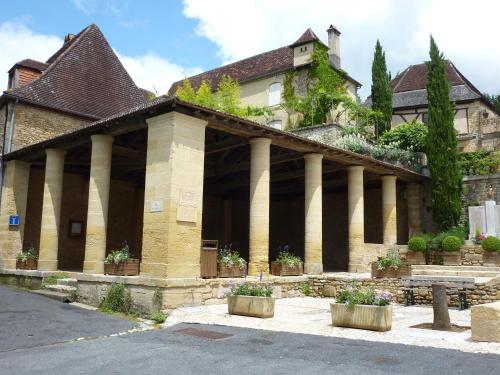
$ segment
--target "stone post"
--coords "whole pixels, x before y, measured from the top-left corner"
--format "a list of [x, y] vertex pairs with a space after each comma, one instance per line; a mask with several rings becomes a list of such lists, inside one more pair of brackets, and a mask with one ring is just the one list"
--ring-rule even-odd
[[112, 150], [113, 137], [108, 135], [91, 135], [92, 145], [90, 175], [89, 185], [88, 206], [86, 233], [85, 255], [83, 271], [86, 273], [95, 273], [100, 274], [104, 273], [104, 260], [106, 253], [106, 244], [108, 212]]
[[307, 154], [304, 156], [305, 162], [305, 256], [304, 271], [308, 274], [321, 274], [323, 271], [322, 254], [322, 163], [323, 155], [319, 154]]
[[258, 276], [261, 272], [265, 275], [269, 275], [269, 224], [270, 190], [270, 150], [271, 140], [266, 138], [254, 138], [250, 140], [251, 150], [250, 185], [250, 207], [249, 230], [249, 275]]
[[[30, 167], [29, 163], [15, 160], [5, 162], [4, 169], [4, 174], [0, 212], [0, 268], [11, 269], [15, 269], [16, 265], [16, 255], [23, 250], [23, 241], [25, 225], [28, 191]], [[20, 221], [20, 226], [9, 226], [9, 215], [19, 215]]]
[[141, 274], [158, 277], [179, 278], [200, 277], [200, 257], [203, 203], [204, 164], [205, 148], [205, 131], [207, 122], [181, 113], [172, 112], [147, 119], [148, 135], [145, 190]]
[[347, 168], [348, 182], [348, 231], [349, 253], [349, 263], [348, 268], [349, 272], [366, 272], [367, 266], [364, 261], [365, 256], [364, 251], [364, 181], [363, 176], [364, 166], [350, 166]]
[[65, 151], [58, 149], [46, 149], [46, 162], [43, 200], [42, 217], [40, 235], [40, 244], [38, 266], [38, 270], [54, 271], [58, 269], [58, 249], [60, 230], [60, 216], [63, 184]]
[[408, 215], [409, 237], [422, 232], [421, 217], [422, 198], [421, 193], [421, 185], [416, 183], [408, 183], [407, 186], [407, 195]]
[[386, 245], [395, 245], [397, 242], [397, 213], [396, 204], [397, 200], [396, 189], [396, 176], [392, 175], [385, 175], [381, 177], [382, 185], [382, 213], [383, 235], [383, 243]]

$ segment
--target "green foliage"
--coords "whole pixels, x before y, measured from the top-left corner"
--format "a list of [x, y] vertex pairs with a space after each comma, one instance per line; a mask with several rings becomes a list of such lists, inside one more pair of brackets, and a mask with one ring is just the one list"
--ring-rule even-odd
[[442, 243], [442, 247], [444, 251], [459, 251], [461, 247], [462, 243], [460, 238], [456, 236], [451, 235], [447, 235], [443, 240]]
[[413, 121], [410, 123], [406, 123], [399, 125], [393, 129], [385, 132], [379, 139], [379, 144], [387, 145], [396, 144], [399, 148], [416, 152], [425, 152], [426, 140], [428, 132], [428, 128], [422, 123], [417, 121]]
[[68, 278], [68, 274], [63, 272], [59, 273], [57, 273], [49, 275], [44, 277], [42, 283], [44, 285], [55, 285], [59, 279], [63, 279]]
[[305, 296], [307, 296], [311, 295], [311, 285], [307, 282], [303, 282], [305, 283], [300, 284], [299, 288]]
[[127, 242], [125, 241], [120, 249], [114, 250], [113, 249], [109, 255], [104, 259], [104, 263], [107, 264], [118, 264], [124, 262], [129, 259], [130, 259], [129, 248]]
[[460, 153], [459, 158], [460, 166], [463, 174], [468, 176], [473, 175], [483, 175], [488, 174], [495, 173], [497, 167], [500, 163], [500, 159], [499, 161], [498, 158], [492, 157], [488, 151], [482, 149], [475, 152]]
[[184, 79], [181, 86], [178, 87], [176, 91], [176, 96], [180, 99], [184, 101], [193, 103], [197, 103], [196, 93], [193, 88], [189, 80], [188, 79]]
[[114, 312], [129, 313], [131, 308], [132, 302], [130, 291], [126, 289], [123, 284], [113, 283], [109, 289], [106, 296], [102, 301], [99, 307], [100, 311], [112, 313]]
[[378, 270], [382, 270], [388, 268], [399, 269], [401, 262], [399, 251], [396, 247], [389, 249], [386, 256], [385, 257], [381, 257], [376, 261]]
[[377, 137], [379, 137], [391, 128], [392, 116], [392, 91], [390, 87], [390, 75], [387, 70], [385, 54], [378, 39], [375, 48], [374, 57], [372, 65], [372, 82], [371, 91], [372, 109], [381, 113], [381, 117], [375, 122], [375, 130]]
[[490, 94], [484, 94], [484, 95], [492, 104], [496, 111], [500, 113], [500, 95]]
[[217, 262], [221, 265], [228, 267], [238, 267], [241, 269], [245, 269], [247, 264], [246, 260], [241, 257], [238, 251], [232, 249], [232, 245], [227, 245], [219, 250]]
[[276, 262], [283, 264], [290, 267], [296, 267], [302, 264], [302, 262], [301, 258], [297, 256], [292, 254], [288, 251], [289, 247], [285, 245], [282, 250], [280, 247], [280, 251], [277, 258], [276, 257]]
[[368, 305], [385, 306], [390, 304], [392, 300], [392, 295], [389, 293], [384, 291], [379, 293], [376, 292], [372, 289], [362, 289], [358, 281], [353, 281], [351, 285], [349, 285], [344, 289], [339, 292], [335, 299], [336, 303], [343, 303], [349, 306], [360, 305]]
[[160, 311], [156, 311], [151, 317], [151, 319], [157, 323], [157, 324], [161, 324], [165, 322], [166, 318], [166, 315], [162, 312]]
[[417, 251], [421, 252], [425, 252], [427, 249], [427, 243], [425, 239], [419, 236], [413, 236], [408, 242], [408, 248], [409, 250], [417, 252]]
[[500, 239], [494, 236], [489, 236], [482, 240], [481, 244], [482, 248], [486, 251], [493, 252], [499, 252], [500, 250]]
[[16, 257], [16, 259], [20, 261], [25, 262], [29, 259], [38, 259], [38, 255], [32, 244], [26, 249], [21, 251]]
[[240, 295], [243, 296], [271, 297], [272, 293], [272, 289], [270, 286], [266, 285], [253, 284], [245, 282], [236, 286], [232, 287], [229, 295], [234, 296]]
[[427, 63], [428, 75], [427, 91], [429, 107], [429, 114], [428, 133], [426, 147], [429, 167], [432, 179], [432, 208], [434, 220], [441, 230], [459, 224], [461, 209], [462, 176], [459, 164], [457, 136], [454, 126], [454, 104], [449, 100], [450, 87], [446, 77], [444, 59], [432, 37], [431, 38], [430, 55], [431, 61]]

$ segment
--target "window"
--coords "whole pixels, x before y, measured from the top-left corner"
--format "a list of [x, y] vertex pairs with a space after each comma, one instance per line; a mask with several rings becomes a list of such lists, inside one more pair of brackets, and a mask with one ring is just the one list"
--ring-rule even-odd
[[273, 120], [269, 122], [268, 121], [268, 126], [269, 126], [276, 129], [282, 130], [282, 120]]
[[270, 106], [279, 105], [281, 102], [281, 83], [277, 82], [276, 83], [272, 83], [269, 87], [268, 104]]
[[300, 52], [306, 52], [307, 50], [307, 46], [302, 47], [300, 48]]

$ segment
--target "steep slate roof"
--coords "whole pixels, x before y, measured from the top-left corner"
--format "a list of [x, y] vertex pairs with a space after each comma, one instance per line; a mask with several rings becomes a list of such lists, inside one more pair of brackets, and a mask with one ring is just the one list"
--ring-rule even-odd
[[[293, 69], [294, 65], [293, 59], [294, 55], [293, 47], [298, 45], [316, 41], [322, 42], [309, 27], [296, 42], [290, 45], [266, 52], [226, 65], [220, 67], [188, 78], [192, 86], [196, 90], [201, 84], [203, 80], [210, 84], [212, 88], [216, 88], [223, 75], [229, 76], [240, 83], [243, 83]], [[181, 86], [183, 79], [172, 84], [167, 95], [175, 95], [177, 87]], [[348, 75], [345, 71], [333, 68], [337, 71], [351, 81], [360, 86], [361, 84]]]
[[148, 101], [144, 91], [137, 87], [115, 54], [98, 27], [93, 24], [83, 30], [72, 39], [68, 41], [51, 57], [47, 61], [48, 66], [38, 78], [25, 86], [5, 91], [7, 95], [35, 104], [92, 118], [103, 118]]
[[17, 67], [22, 67], [31, 69], [36, 70], [41, 72], [45, 70], [49, 65], [49, 64], [41, 62], [31, 59], [25, 59], [16, 63], [9, 71], [9, 73], [14, 69]]

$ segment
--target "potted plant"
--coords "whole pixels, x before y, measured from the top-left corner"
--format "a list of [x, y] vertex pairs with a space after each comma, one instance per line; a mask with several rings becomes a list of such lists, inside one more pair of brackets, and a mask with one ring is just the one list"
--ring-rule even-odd
[[483, 254], [483, 265], [488, 266], [500, 266], [500, 239], [494, 236], [489, 236], [482, 241], [481, 245], [484, 251]]
[[386, 257], [379, 257], [377, 261], [373, 262], [371, 266], [371, 274], [372, 278], [399, 278], [402, 276], [410, 276], [410, 271], [408, 265], [402, 262], [399, 255], [399, 250], [395, 247], [388, 250]]
[[243, 277], [246, 275], [247, 263], [240, 255], [238, 251], [231, 250], [231, 245], [223, 247], [225, 248], [219, 250], [218, 259], [217, 258], [219, 273], [219, 277], [223, 278], [230, 277]]
[[298, 276], [303, 274], [303, 262], [300, 257], [297, 256], [290, 253], [288, 245], [285, 245], [280, 251], [278, 256], [275, 261], [271, 262], [271, 274], [278, 276]]
[[449, 235], [444, 238], [442, 242], [442, 246], [443, 254], [442, 252], [443, 261], [443, 265], [450, 266], [457, 265], [461, 265], [461, 252], [460, 250], [462, 245], [462, 241], [458, 236]]
[[272, 318], [274, 314], [275, 298], [271, 296], [272, 294], [272, 289], [270, 286], [257, 284], [253, 284], [246, 282], [234, 287], [233, 287], [227, 296], [228, 304], [228, 312], [232, 315], [241, 315], [262, 318]]
[[411, 265], [426, 265], [425, 253], [427, 249], [427, 241], [421, 236], [416, 235], [412, 237], [408, 242], [407, 262]]
[[135, 276], [139, 275], [140, 267], [140, 263], [139, 259], [135, 259], [130, 257], [129, 248], [127, 242], [124, 242], [121, 248], [116, 250], [112, 250], [110, 254], [105, 258], [104, 263], [104, 270], [105, 274], [113, 275], [126, 276]]
[[23, 250], [17, 255], [16, 260], [16, 268], [19, 269], [32, 270], [36, 270], [37, 268], [38, 256], [33, 246], [31, 245], [25, 250]]
[[379, 331], [387, 331], [391, 329], [392, 323], [392, 307], [391, 305], [392, 295], [386, 291], [377, 292], [372, 289], [362, 289], [356, 281], [353, 281], [352, 285], [348, 285], [345, 289], [341, 290], [335, 299], [335, 303], [331, 303], [332, 326], [372, 330]]

